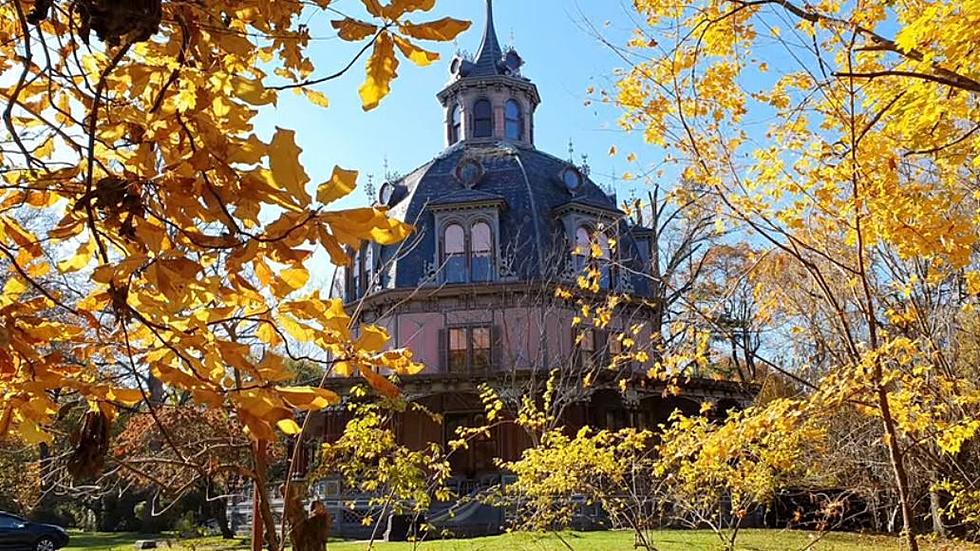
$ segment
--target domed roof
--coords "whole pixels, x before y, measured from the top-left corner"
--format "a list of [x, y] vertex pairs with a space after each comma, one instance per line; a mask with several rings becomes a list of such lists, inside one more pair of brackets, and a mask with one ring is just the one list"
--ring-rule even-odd
[[[637, 240], [649, 230], [632, 227], [614, 199], [588, 178], [588, 173], [570, 163], [534, 148], [533, 113], [540, 101], [536, 86], [517, 72], [524, 61], [513, 51], [503, 54], [494, 30], [492, 0], [487, 0], [487, 23], [479, 53], [474, 61], [452, 63], [453, 80], [438, 96], [447, 110], [447, 136], [452, 144], [437, 157], [399, 180], [383, 185], [378, 203], [389, 208], [391, 216], [415, 226], [416, 232], [404, 244], [366, 249], [356, 266], [335, 280], [334, 290], [351, 300], [383, 290], [406, 289], [472, 279], [482, 285], [522, 282], [573, 283], [583, 266], [572, 258], [573, 248], [581, 249], [580, 228], [615, 239], [616, 249], [604, 251], [604, 267], [611, 261], [627, 269], [605, 270], [605, 286], [649, 297], [650, 281], [642, 275], [650, 251]], [[492, 226], [489, 237], [484, 226], [478, 240], [485, 256], [488, 238], [491, 242], [490, 275], [474, 268], [473, 274], [447, 276], [441, 233], [452, 224], [466, 225], [472, 230], [480, 220]], [[454, 233], [455, 245], [471, 255], [476, 235], [464, 231]], [[486, 256], [470, 258], [463, 265], [486, 261]], [[348, 281], [355, 292], [346, 292]]]
[[[497, 212], [499, 247], [498, 254], [508, 270], [497, 279], [503, 281], [555, 280], [562, 276], [563, 264], [570, 252], [563, 215], [574, 212], [593, 220], [605, 222], [607, 228], [620, 225], [617, 246], [621, 260], [637, 271], [643, 271], [640, 251], [615, 201], [576, 167], [568, 162], [530, 147], [522, 147], [509, 143], [463, 143], [451, 148], [402, 179], [393, 183], [389, 214], [416, 227], [416, 235], [403, 244], [381, 248], [380, 264], [388, 267], [381, 282], [381, 288], [414, 288], [420, 285], [440, 283], [434, 272], [439, 246], [436, 213], [455, 210], [489, 209]], [[635, 293], [647, 295], [648, 283], [643, 277], [631, 277], [630, 285]], [[461, 181], [460, 170], [464, 164], [478, 167], [474, 183]], [[562, 177], [570, 169], [581, 178], [581, 186], [571, 191]]]

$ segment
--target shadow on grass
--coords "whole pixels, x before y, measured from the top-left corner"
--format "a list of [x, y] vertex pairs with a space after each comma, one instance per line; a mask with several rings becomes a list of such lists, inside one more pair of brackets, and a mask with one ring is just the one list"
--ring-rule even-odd
[[187, 539], [171, 533], [155, 534], [123, 533], [91, 533], [71, 531], [69, 545], [64, 551], [84, 550], [89, 551], [133, 551], [135, 542], [139, 540], [154, 540], [158, 543], [159, 549], [186, 550], [224, 551], [236, 549], [248, 549], [247, 541], [240, 539], [225, 540], [219, 537], [193, 538]]

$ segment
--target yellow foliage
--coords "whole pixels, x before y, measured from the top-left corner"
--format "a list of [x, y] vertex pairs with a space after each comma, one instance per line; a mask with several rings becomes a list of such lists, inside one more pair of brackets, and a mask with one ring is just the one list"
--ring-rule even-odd
[[[143, 391], [119, 387], [121, 366], [136, 380], [151, 374], [169, 393], [235, 414], [255, 439], [274, 439], [276, 430], [295, 435], [294, 410], [318, 410], [338, 402], [339, 397], [324, 389], [281, 386], [291, 375], [284, 362], [300, 346], [318, 351], [322, 370], [332, 368], [333, 358], [389, 396], [399, 392], [381, 373], [416, 373], [420, 368], [407, 350], [386, 350], [388, 336], [379, 330], [352, 339], [350, 317], [341, 303], [307, 291], [310, 258], [321, 249], [337, 263], [346, 262], [343, 246], [358, 247], [367, 240], [393, 245], [413, 231], [378, 208], [331, 212], [323, 207], [351, 193], [358, 173], [338, 168], [313, 196], [295, 131], [278, 127], [268, 144], [257, 136], [254, 124], [262, 106], [276, 105], [280, 89], [301, 90], [313, 105], [328, 107], [326, 95], [309, 87], [323, 81], [309, 46], [313, 33], [300, 15], [306, 4], [251, 1], [194, 5], [163, 1], [161, 19], [146, 28], [94, 26], [92, 36], [81, 37], [80, 12], [57, 0], [52, 9], [30, 14], [31, 5], [18, 2], [0, 6], [0, 58], [10, 79], [2, 93], [6, 105], [17, 105], [11, 128], [16, 151], [3, 151], [4, 179], [0, 200], [0, 438], [14, 433], [33, 442], [43, 441], [59, 406], [50, 400], [52, 390], [111, 419], [115, 406], [140, 407]], [[434, 0], [363, 1], [376, 21], [343, 20], [332, 23], [342, 41], [370, 41], [369, 81], [362, 89], [366, 105], [376, 106], [388, 92], [397, 66], [397, 51], [422, 66], [438, 57], [408, 40], [447, 41], [470, 25], [450, 18], [414, 25], [401, 18], [434, 9]], [[45, 68], [28, 61], [28, 46], [36, 59], [49, 59]], [[120, 16], [111, 2], [106, 18]]]

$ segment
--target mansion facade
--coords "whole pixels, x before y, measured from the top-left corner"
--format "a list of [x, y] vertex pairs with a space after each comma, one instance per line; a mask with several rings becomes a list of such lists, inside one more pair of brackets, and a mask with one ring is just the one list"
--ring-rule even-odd
[[[515, 401], [525, 394], [541, 395], [551, 373], [565, 375], [570, 399], [561, 416], [569, 427], [588, 425], [601, 428], [656, 427], [674, 411], [697, 412], [703, 400], [719, 403], [723, 410], [747, 405], [754, 396], [751, 388], [724, 381], [689, 378], [679, 396], [666, 392], [666, 383], [645, 379], [650, 366], [637, 360], [610, 370], [604, 365], [624, 350], [619, 334], [629, 330], [636, 350], [655, 361], [652, 302], [658, 284], [650, 275], [653, 231], [632, 222], [616, 204], [616, 197], [591, 180], [587, 169], [535, 148], [535, 115], [541, 101], [537, 86], [523, 74], [523, 60], [515, 50], [502, 48], [495, 32], [491, 0], [487, 0], [487, 20], [482, 42], [475, 57], [453, 59], [449, 84], [436, 95], [444, 110], [445, 149], [416, 170], [381, 187], [376, 201], [393, 217], [413, 225], [417, 231], [403, 243], [387, 246], [368, 244], [350, 254], [351, 266], [339, 270], [332, 284], [332, 295], [343, 299], [358, 322], [386, 327], [393, 348], [409, 348], [426, 370], [399, 382], [408, 398], [443, 417], [442, 423], [411, 409], [398, 417], [398, 441], [415, 448], [454, 440], [457, 426], [482, 426], [484, 409], [478, 393], [481, 385], [493, 387], [501, 397]], [[490, 436], [451, 457], [459, 494], [502, 479], [493, 459], [514, 460], [531, 444], [528, 436], [516, 425], [494, 427]], [[556, 289], [577, 290], [576, 281], [585, 269], [598, 274], [599, 300], [609, 292], [632, 298], [621, 303], [609, 324], [600, 328], [572, 322], [578, 314], [575, 302], [556, 296]], [[327, 442], [340, 437], [348, 418], [343, 406], [318, 418], [319, 436]], [[493, 532], [498, 522], [484, 514], [469, 517], [471, 525], [454, 527], [462, 533]], [[357, 525], [347, 513], [336, 518], [336, 535], [357, 535]], [[357, 381], [331, 378], [327, 385], [342, 391]], [[585, 372], [599, 373], [589, 389], [580, 384]], [[627, 393], [619, 391], [618, 379], [630, 378]]]

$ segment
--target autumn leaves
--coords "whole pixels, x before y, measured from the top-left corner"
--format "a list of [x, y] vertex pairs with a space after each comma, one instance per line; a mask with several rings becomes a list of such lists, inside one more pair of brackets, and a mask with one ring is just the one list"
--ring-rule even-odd
[[[386, 374], [419, 372], [408, 350], [386, 350], [388, 338], [383, 329], [366, 327], [355, 337], [344, 305], [312, 287], [307, 262], [320, 250], [338, 265], [347, 263], [346, 248], [359, 248], [365, 239], [388, 245], [404, 239], [413, 229], [374, 207], [333, 212], [329, 208], [356, 188], [358, 173], [338, 167], [313, 190], [294, 131], [278, 127], [269, 139], [258, 135], [254, 127], [260, 108], [274, 105], [282, 89], [299, 88], [314, 107], [327, 108], [328, 99], [312, 86], [344, 74], [364, 53], [371, 52], [361, 96], [366, 110], [377, 106], [390, 90], [401, 56], [422, 67], [439, 58], [415, 41], [449, 41], [468, 28], [470, 23], [448, 18], [419, 23], [404, 20], [409, 14], [433, 10], [435, 1], [363, 1], [371, 22], [348, 18], [324, 0], [315, 4], [249, 0], [206, 3], [156, 2], [162, 15], [151, 39], [112, 32], [121, 41], [89, 49], [74, 34], [87, 16], [52, 2], [36, 5], [43, 15], [28, 21], [29, 2], [0, 5], [0, 61], [23, 70], [23, 77], [2, 90], [5, 126], [18, 147], [0, 152], [5, 169], [0, 204], [0, 438], [14, 433], [31, 443], [50, 439], [49, 428], [65, 399], [108, 422], [118, 411], [160, 407], [144, 400], [153, 390], [162, 400], [199, 403], [238, 420], [254, 439], [273, 439], [276, 431], [296, 435], [295, 410], [321, 410], [339, 397], [316, 386], [288, 386], [290, 362], [314, 362], [324, 373], [359, 375], [385, 396], [399, 394]], [[317, 79], [309, 45], [313, 35], [301, 16], [304, 9], [327, 9], [343, 18], [332, 23], [342, 40], [365, 43], [363, 49], [337, 74]]]
[[399, 61], [395, 52], [396, 48], [404, 57], [422, 68], [439, 59], [439, 53], [425, 50], [411, 40], [440, 41], [450, 41], [471, 26], [469, 22], [446, 18], [419, 24], [401, 21], [402, 17], [411, 12], [432, 10], [436, 0], [394, 0], [388, 5], [382, 5], [378, 0], [364, 0], [365, 7], [372, 16], [383, 21], [380, 25], [349, 18], [333, 21], [333, 25], [338, 31], [338, 36], [344, 40], [354, 42], [372, 37], [373, 51], [367, 63], [367, 78], [359, 90], [364, 110], [375, 109], [384, 97], [390, 93], [391, 83], [397, 75]]

